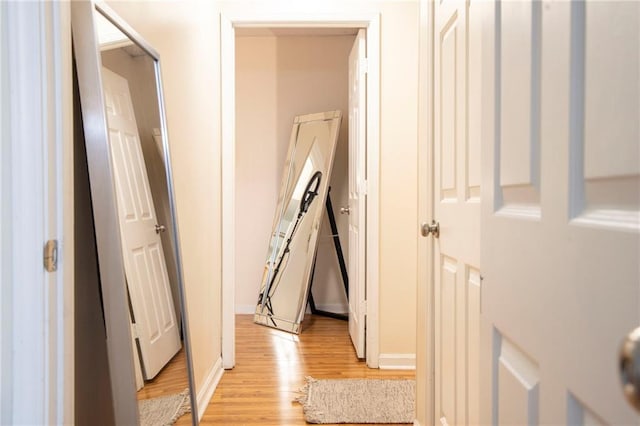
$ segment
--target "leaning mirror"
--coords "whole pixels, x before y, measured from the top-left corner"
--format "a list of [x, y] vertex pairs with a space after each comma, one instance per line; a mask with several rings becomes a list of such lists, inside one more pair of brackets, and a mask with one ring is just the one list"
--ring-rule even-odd
[[341, 118], [340, 110], [304, 115], [295, 117], [282, 182], [271, 235], [254, 319], [256, 323], [294, 333], [299, 333], [306, 307], [310, 284], [314, 267], [318, 233], [327, 195]]
[[[171, 422], [186, 411], [191, 420], [180, 417], [179, 424], [198, 424], [178, 235], [169, 149], [160, 75], [160, 60], [157, 52], [104, 3], [72, 2], [73, 42], [91, 193], [102, 295], [115, 424], [149, 423], [147, 416], [155, 416], [153, 405], [171, 413], [168, 419], [156, 419], [152, 422]], [[176, 409], [166, 410], [170, 403]]]

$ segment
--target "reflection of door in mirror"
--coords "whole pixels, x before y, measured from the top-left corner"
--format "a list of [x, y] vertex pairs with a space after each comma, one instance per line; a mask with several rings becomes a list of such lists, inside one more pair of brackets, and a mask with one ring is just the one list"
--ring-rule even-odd
[[[197, 413], [192, 372], [188, 328], [183, 286], [173, 190], [158, 53], [103, 2], [75, 2], [71, 4], [74, 53], [77, 70], [79, 95], [93, 212], [108, 361], [112, 404], [102, 399], [86, 398], [86, 406], [77, 405], [76, 416], [92, 424], [101, 422], [94, 407], [113, 412], [115, 424], [134, 424], [139, 420], [149, 425], [149, 416], [161, 415], [160, 406], [179, 416], [191, 407]], [[83, 353], [77, 360], [83, 366], [76, 378], [77, 388], [87, 390], [92, 384], [91, 358]], [[179, 422], [197, 424], [197, 415], [184, 415]], [[133, 375], [138, 375], [138, 385], [144, 385], [135, 398]], [[86, 333], [97, 332], [97, 320]], [[103, 382], [94, 385], [105, 387]]]
[[[100, 44], [103, 85], [110, 151], [112, 155], [124, 263], [130, 302], [136, 384], [140, 400], [164, 394], [182, 392], [186, 386], [185, 356], [180, 339], [180, 310], [175, 256], [170, 233], [164, 231], [171, 222], [171, 217], [162, 140], [154, 59], [105, 19], [99, 16], [98, 25], [101, 30]], [[172, 389], [170, 382], [178, 383]]]
[[103, 80], [110, 148], [113, 160], [119, 216], [119, 221], [125, 268], [132, 310], [133, 331], [139, 345], [145, 379], [152, 379], [181, 347], [164, 254], [159, 234], [161, 229], [157, 219], [144, 160], [128, 83], [126, 79], [103, 67]]

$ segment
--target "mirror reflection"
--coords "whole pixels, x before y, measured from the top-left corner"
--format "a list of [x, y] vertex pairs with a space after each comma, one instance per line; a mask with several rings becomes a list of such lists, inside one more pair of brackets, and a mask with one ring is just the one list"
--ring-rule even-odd
[[161, 420], [171, 423], [179, 418], [178, 424], [196, 424], [190, 412], [192, 405], [189, 377], [189, 355], [185, 348], [187, 337], [182, 319], [183, 312], [179, 257], [176, 242], [177, 235], [173, 211], [169, 158], [161, 113], [158, 61], [142, 47], [123, 32], [99, 9], [94, 14], [99, 54], [98, 64], [102, 78], [107, 131], [107, 140], [117, 201], [117, 220], [128, 295], [136, 389], [141, 424], [148, 424], [149, 411], [173, 405], [171, 418]]
[[[179, 321], [180, 311], [175, 256], [170, 233], [165, 232], [171, 218], [161, 135], [161, 126], [155, 75], [155, 61], [101, 14], [97, 14], [97, 21], [110, 152], [113, 160], [122, 247], [130, 301], [131, 319], [138, 336], [134, 343], [134, 363], [136, 367], [136, 384], [139, 399], [153, 398], [168, 393], [179, 393], [186, 388], [186, 368]], [[181, 385], [176, 378], [185, 380]]]
[[306, 115], [295, 117], [281, 188], [272, 231], [254, 319], [256, 323], [295, 333], [299, 333], [306, 306], [316, 253], [318, 232], [324, 209], [341, 119], [340, 110]]

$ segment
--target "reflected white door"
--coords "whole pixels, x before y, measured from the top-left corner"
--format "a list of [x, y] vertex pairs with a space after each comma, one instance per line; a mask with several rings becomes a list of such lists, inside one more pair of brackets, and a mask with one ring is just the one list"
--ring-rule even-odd
[[121, 237], [123, 247], [125, 271], [140, 347], [145, 379], [152, 379], [168, 361], [177, 353], [181, 346], [178, 327], [160, 237], [156, 230], [156, 217], [127, 80], [105, 68], [102, 68], [110, 147], [114, 168]]
[[481, 372], [482, 424], [638, 424], [639, 418], [625, 401], [620, 386], [617, 354], [623, 337], [640, 323], [640, 134], [639, 129], [640, 105], [640, 2], [573, 1], [569, 2], [505, 1], [488, 4], [484, 30], [483, 57], [483, 137], [482, 268], [483, 272]]
[[349, 201], [349, 233], [348, 266], [349, 288], [349, 330], [358, 358], [365, 358], [365, 239], [365, 187], [366, 183], [364, 179], [365, 173], [366, 121], [366, 47], [365, 30], [360, 28], [349, 56], [349, 169], [348, 173]]
[[478, 393], [480, 298], [480, 143], [478, 123], [474, 118], [479, 112], [476, 107], [480, 89], [469, 80], [469, 76], [478, 72], [477, 52], [472, 52], [469, 30], [471, 9], [477, 8], [476, 3], [463, 0], [445, 0], [434, 4], [434, 154], [433, 197], [434, 219], [440, 224], [440, 237], [435, 239], [433, 252], [434, 300], [435, 423], [455, 425], [478, 424]]

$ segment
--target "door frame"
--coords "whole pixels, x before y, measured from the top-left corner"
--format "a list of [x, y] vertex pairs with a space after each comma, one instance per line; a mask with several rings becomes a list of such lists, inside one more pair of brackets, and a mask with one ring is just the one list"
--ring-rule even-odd
[[[0, 259], [0, 274], [3, 284], [0, 289], [1, 318], [0, 343], [0, 424], [73, 424], [74, 414], [74, 238], [72, 58], [69, 4], [44, 2], [24, 3], [0, 3], [0, 41], [3, 53], [0, 62], [0, 92], [11, 90], [12, 96], [2, 96], [0, 102], [0, 152], [0, 196], [4, 202], [0, 203], [0, 240], [3, 255]], [[47, 272], [43, 266], [43, 247], [47, 240], [58, 240], [58, 259], [56, 272]]]
[[221, 87], [221, 131], [222, 143], [221, 152], [222, 188], [222, 362], [224, 369], [234, 368], [235, 362], [235, 174], [235, 28], [319, 28], [323, 27], [342, 28], [366, 28], [368, 70], [367, 75], [367, 163], [368, 177], [367, 181], [366, 276], [367, 309], [366, 314], [366, 363], [371, 368], [379, 368], [379, 326], [378, 322], [379, 278], [379, 217], [380, 213], [379, 198], [380, 110], [380, 17], [378, 13], [344, 13], [339, 16], [331, 15], [324, 16], [306, 13], [267, 15], [249, 11], [236, 15], [220, 15], [221, 43], [221, 81], [225, 82]]
[[435, 342], [434, 291], [434, 238], [420, 236], [420, 223], [429, 223], [434, 218], [434, 190], [433, 186], [434, 168], [434, 80], [434, 2], [430, 0], [420, 0], [419, 24], [419, 79], [418, 160], [418, 217], [420, 222], [416, 230], [418, 234], [417, 311], [416, 373], [423, 373], [424, 381], [417, 377], [416, 384], [416, 425], [430, 425], [435, 417]]

